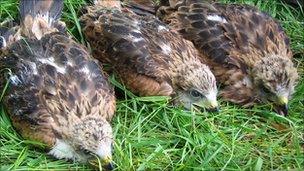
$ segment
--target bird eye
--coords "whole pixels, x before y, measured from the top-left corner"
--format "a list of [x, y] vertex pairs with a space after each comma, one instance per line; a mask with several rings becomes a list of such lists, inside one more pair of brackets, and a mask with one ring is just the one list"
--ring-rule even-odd
[[84, 149], [83, 152], [83, 153], [87, 155], [91, 154], [92, 153], [88, 150]]
[[261, 89], [265, 94], [271, 94], [271, 92], [268, 88], [263, 85], [262, 84]]
[[195, 98], [197, 98], [201, 96], [202, 96], [201, 93], [196, 90], [191, 90], [190, 93], [191, 96]]

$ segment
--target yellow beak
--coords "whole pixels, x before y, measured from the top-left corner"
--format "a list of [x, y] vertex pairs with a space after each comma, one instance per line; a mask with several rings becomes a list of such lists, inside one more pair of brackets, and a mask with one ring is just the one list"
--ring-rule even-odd
[[113, 161], [112, 163], [112, 159], [109, 155], [108, 157], [106, 157], [100, 161], [98, 158], [96, 158], [94, 159], [89, 161], [90, 164], [96, 167], [99, 167], [101, 164], [103, 168], [107, 170], [113, 170], [114, 168]]
[[217, 101], [216, 100], [210, 101], [206, 100], [208, 101], [204, 101], [194, 104], [199, 107], [204, 108], [208, 111], [211, 112], [219, 112], [219, 106]]
[[278, 96], [278, 102], [280, 105], [284, 105], [288, 104], [288, 98], [284, 96]]
[[104, 160], [103, 158], [103, 163], [106, 164], [108, 164], [112, 162], [112, 158], [110, 156], [106, 157]]
[[210, 108], [216, 109], [214, 108], [218, 108], [218, 106], [219, 106], [217, 101], [210, 101], [210, 106], [209, 104]]
[[288, 98], [285, 96], [278, 96], [278, 100], [277, 98], [278, 101], [276, 103], [278, 104], [275, 104], [275, 108], [277, 109], [275, 109], [278, 114], [286, 116], [287, 114], [288, 116]]
[[112, 158], [110, 157], [106, 157], [108, 158], [105, 158], [103, 162], [104, 162], [104, 168], [107, 170], [114, 170], [114, 165], [112, 161]]

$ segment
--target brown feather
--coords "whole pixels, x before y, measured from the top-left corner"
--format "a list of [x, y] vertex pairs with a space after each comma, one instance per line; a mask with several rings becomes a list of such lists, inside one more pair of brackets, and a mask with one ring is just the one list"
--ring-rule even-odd
[[[257, 98], [259, 89], [253, 80], [258, 77], [253, 75], [252, 70], [263, 61], [272, 60], [271, 58], [276, 57], [280, 62], [286, 59], [287, 63], [291, 63], [292, 54], [290, 49], [289, 40], [279, 23], [269, 15], [260, 11], [254, 7], [247, 5], [239, 4], [206, 3], [202, 0], [179, 0], [170, 2], [170, 5], [161, 7], [157, 13], [159, 18], [169, 24], [169, 26], [177, 31], [185, 38], [193, 42], [195, 46], [203, 55], [205, 61], [209, 64], [218, 80], [223, 84], [228, 87], [224, 89], [222, 94], [227, 100], [246, 105], [253, 104], [253, 100], [250, 101], [251, 97]], [[282, 76], [274, 77], [278, 79], [275, 83], [290, 81], [294, 83], [288, 87], [283, 87], [288, 91], [293, 89], [297, 75], [295, 68], [288, 64], [289, 68], [283, 70], [289, 77], [282, 80]], [[249, 79], [249, 83], [241, 87], [243, 81]], [[268, 69], [272, 72], [280, 72], [278, 67], [277, 69]], [[275, 87], [269, 87], [274, 94], [277, 91]], [[244, 90], [237, 91], [241, 88]]]
[[[94, 57], [103, 62], [110, 64], [112, 68], [127, 86], [130, 90], [143, 96], [152, 95], [175, 96], [178, 91], [188, 91], [190, 88], [197, 87], [206, 93], [215, 87], [213, 76], [208, 67], [201, 63], [198, 57], [198, 53], [191, 42], [184, 39], [175, 32], [172, 32], [167, 26], [152, 15], [138, 15], [138, 10], [133, 11], [134, 9], [127, 6], [106, 6], [106, 1], [99, 1], [93, 6], [87, 7], [86, 12], [80, 19], [83, 27], [83, 31], [92, 48]], [[202, 70], [208, 70], [206, 73]]]
[[[78, 45], [72, 40], [59, 33], [47, 35], [40, 40], [23, 39], [13, 44], [9, 48], [7, 52], [1, 56], [1, 68], [12, 68], [11, 87], [4, 99], [6, 105], [9, 113], [12, 117], [18, 130], [22, 130], [27, 125], [36, 125], [31, 129], [25, 130], [25, 137], [37, 140], [36, 136], [48, 141], [44, 143], [49, 143], [54, 135], [50, 132], [61, 124], [61, 117], [67, 117], [71, 112], [77, 114], [77, 109], [81, 108], [83, 111], [80, 115], [86, 116], [92, 113], [98, 113], [109, 120], [113, 117], [115, 106], [115, 98], [113, 95], [113, 89], [109, 88], [109, 85], [100, 67], [94, 60], [90, 59], [88, 54], [83, 47]], [[54, 64], [45, 61], [54, 60]], [[30, 132], [35, 132], [31, 138]]]
[[[111, 127], [109, 123], [114, 115], [115, 107], [115, 98], [113, 89], [108, 82], [107, 75], [103, 72], [99, 62], [90, 56], [87, 49], [73, 40], [62, 30], [55, 28], [59, 25], [48, 23], [49, 18], [41, 17], [38, 11], [51, 10], [49, 4], [40, 3], [35, 0], [31, 0], [27, 5], [24, 0], [21, 2], [24, 17], [20, 29], [16, 32], [14, 37], [20, 37], [13, 41], [0, 52], [0, 71], [6, 71], [0, 74], [1, 81], [0, 88], [3, 89], [7, 81], [9, 86], [3, 99], [6, 110], [12, 120], [14, 126], [21, 135], [27, 139], [45, 143], [50, 150], [48, 153], [59, 159], [63, 158], [85, 162], [90, 157], [90, 153], [85, 155], [83, 150], [88, 150], [104, 159], [111, 157], [111, 144], [113, 140]], [[41, 23], [47, 24], [42, 27], [35, 28], [25, 23], [29, 15], [29, 21], [38, 25], [39, 27]], [[62, 1], [49, 1], [55, 3], [54, 6], [62, 4]], [[27, 6], [34, 3], [34, 7]], [[21, 29], [24, 33], [20, 36]]]
[[[173, 72], [170, 68], [172, 64], [177, 65], [182, 62], [183, 59], [173, 58], [164, 52], [162, 46], [168, 45], [168, 49], [178, 53], [180, 53], [176, 55], [180, 56], [188, 50], [192, 53], [196, 53], [195, 51], [188, 49], [190, 43], [181, 39], [175, 34], [171, 32], [161, 23], [151, 16], [138, 16], [127, 10], [121, 12], [117, 11], [113, 12], [105, 9], [100, 9], [96, 7], [89, 7], [89, 13], [83, 16], [80, 20], [84, 22], [84, 32], [88, 40], [90, 41], [93, 48], [93, 54], [99, 59], [104, 62], [109, 63], [125, 78], [128, 78], [123, 80], [130, 82], [130, 87], [132, 84], [133, 76], [135, 81], [140, 79], [135, 77], [145, 78], [149, 83], [142, 83], [147, 85], [154, 84], [156, 85], [166, 81], [175, 74]], [[147, 93], [139, 92], [143, 95], [149, 95], [152, 93]], [[149, 79], [154, 79], [157, 83], [150, 82]], [[196, 58], [189, 58], [189, 60], [199, 60]], [[180, 44], [175, 44], [176, 42], [180, 42]], [[159, 31], [158, 28], [164, 29]], [[128, 76], [129, 73], [132, 76]]]

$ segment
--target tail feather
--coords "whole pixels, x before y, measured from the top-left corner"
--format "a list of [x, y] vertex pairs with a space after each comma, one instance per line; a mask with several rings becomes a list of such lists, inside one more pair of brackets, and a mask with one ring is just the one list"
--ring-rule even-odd
[[51, 32], [56, 31], [54, 30], [58, 31], [57, 27], [62, 13], [63, 5], [63, 0], [20, 0], [20, 11], [21, 21], [23, 29], [23, 33], [27, 36], [34, 36], [39, 39], [45, 34]]

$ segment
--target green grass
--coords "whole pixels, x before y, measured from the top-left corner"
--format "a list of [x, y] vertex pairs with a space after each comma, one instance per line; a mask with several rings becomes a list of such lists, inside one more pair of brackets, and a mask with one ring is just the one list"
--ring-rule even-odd
[[[293, 170], [304, 170], [304, 97], [304, 79], [300, 80], [290, 106], [290, 115], [285, 118], [270, 112], [270, 106], [257, 106], [252, 109], [246, 109], [221, 101], [222, 108], [221, 112], [216, 114], [188, 112], [178, 108], [171, 107], [168, 103], [168, 99], [163, 97], [137, 97], [128, 91], [112, 77], [112, 83], [125, 93], [125, 98], [118, 101], [117, 113], [112, 123], [114, 128], [115, 140], [114, 160], [117, 165], [117, 170]], [[1, 108], [0, 121], [0, 170], [37, 170], [41, 169], [88, 170], [89, 166], [55, 159], [45, 154], [43, 150], [34, 148], [37, 143], [24, 140], [15, 132], [8, 117]], [[225, 0], [225, 2], [240, 2], [252, 4], [269, 13], [281, 21], [287, 33], [291, 37], [292, 47], [295, 54], [295, 63], [298, 67], [299, 73], [303, 78], [304, 46], [304, 9], [294, 9], [275, 0], [246, 0], [240, 1]], [[77, 10], [85, 4], [84, 0], [66, 0], [63, 20], [67, 22], [69, 33], [73, 34], [79, 42], [86, 44], [81, 33], [77, 17]], [[17, 18], [17, 4], [15, 0], [0, 0], [0, 21], [8, 19]]]

